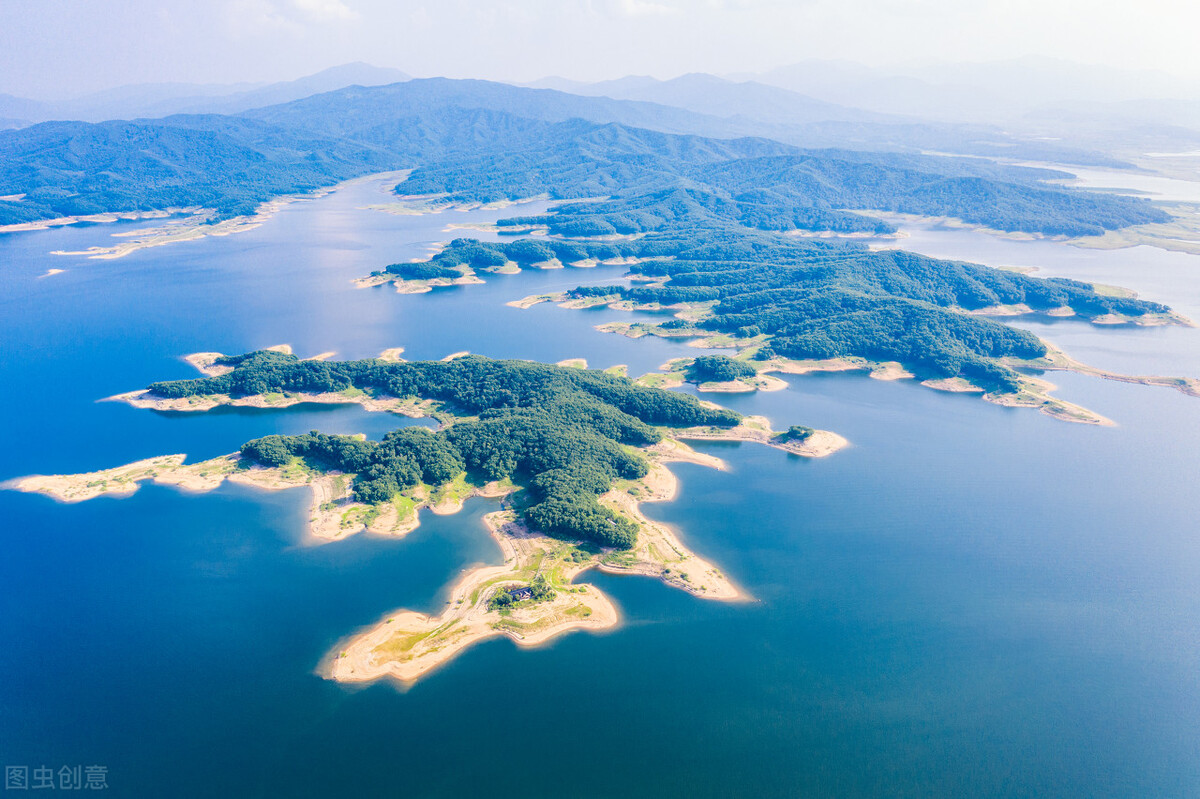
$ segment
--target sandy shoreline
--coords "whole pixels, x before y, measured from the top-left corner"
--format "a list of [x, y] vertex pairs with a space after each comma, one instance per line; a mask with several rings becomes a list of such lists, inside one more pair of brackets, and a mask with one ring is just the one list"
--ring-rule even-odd
[[[484, 517], [489, 531], [504, 555], [503, 565], [477, 567], [467, 572], [451, 589], [445, 610], [435, 617], [402, 609], [340, 644], [322, 663], [321, 674], [339, 682], [365, 682], [387, 677], [410, 683], [442, 665], [473, 644], [504, 634], [520, 646], [537, 646], [576, 629], [604, 630], [619, 625], [619, 613], [609, 598], [591, 584], [574, 582], [576, 577], [592, 567], [614, 574], [633, 574], [651, 577], [700, 597], [728, 601], [746, 598], [718, 569], [686, 548], [671, 529], [646, 519], [638, 507], [641, 502], [671, 500], [679, 483], [664, 463], [683, 460], [723, 469], [720, 460], [692, 451], [680, 442], [670, 441], [650, 449], [651, 471], [645, 478], [601, 496], [601, 501], [627, 514], [640, 525], [637, 545], [630, 551], [593, 554], [575, 548], [573, 544], [526, 530], [511, 511], [497, 511]], [[529, 583], [540, 574], [556, 588], [555, 599], [515, 609], [508, 613], [487, 609], [490, 597], [509, 586]]]
[[1146, 375], [1124, 375], [1084, 364], [1072, 358], [1053, 345], [1046, 343], [1049, 352], [1045, 357], [1029, 361], [1011, 360], [1010, 365], [1018, 367], [1052, 371], [1067, 371], [1089, 376], [1120, 382], [1162, 387], [1174, 389], [1189, 396], [1200, 397], [1200, 379], [1192, 378]]
[[205, 492], [213, 490], [227, 480], [267, 490], [275, 490], [305, 485], [308, 481], [280, 470], [259, 467], [243, 468], [236, 454], [185, 465], [186, 454], [176, 454], [145, 459], [113, 468], [78, 474], [56, 475], [33, 475], [10, 481], [6, 487], [28, 493], [39, 493], [65, 503], [77, 503], [103, 496], [128, 497], [134, 495], [143, 481], [151, 481], [157, 484], [174, 486], [189, 492]]
[[[697, 387], [700, 392], [737, 393], [782, 390], [788, 384], [770, 374], [806, 374], [816, 372], [865, 371], [871, 378], [888, 381], [917, 378], [899, 362], [875, 362], [857, 356], [822, 359], [792, 359], [776, 357], [761, 363], [754, 363], [758, 376], [719, 383], [704, 383]], [[1050, 395], [1057, 387], [1044, 379], [1020, 374], [1020, 388], [1014, 392], [1001, 394], [990, 392], [961, 377], [921, 380], [922, 385], [939, 391], [979, 394], [984, 401], [1007, 407], [1031, 408], [1062, 421], [1107, 426], [1115, 422], [1082, 406]], [[739, 360], [762, 345], [766, 338], [741, 339], [694, 329], [663, 331], [655, 323], [631, 322], [609, 322], [594, 326], [597, 331], [615, 333], [635, 339], [650, 335], [668, 338], [689, 338], [688, 346], [705, 349], [724, 348], [737, 350]], [[1128, 376], [1086, 366], [1062, 354], [1048, 343], [1044, 342], [1053, 355], [1032, 361], [1001, 359], [1005, 365], [1022, 369], [1059, 369], [1115, 381], [1170, 387], [1193, 396], [1200, 396], [1200, 379], [1157, 376]], [[620, 310], [676, 310], [675, 318], [699, 324], [707, 312], [705, 303], [668, 306], [639, 306], [610, 296], [571, 300], [561, 293], [532, 295], [506, 303], [522, 310], [543, 302], [555, 302], [564, 308], [581, 308], [601, 305]], [[1107, 314], [1090, 320], [1094, 325], [1196, 326], [1194, 322], [1176, 312], [1140, 315]], [[1060, 317], [1077, 315], [1069, 306], [1040, 312], [1023, 303], [988, 307], [963, 313], [992, 317], [1013, 317], [1029, 315]], [[678, 363], [662, 364], [660, 373], [649, 373], [636, 379], [642, 385], [673, 389], [687, 380]], [[1136, 293], [1118, 286], [1094, 285], [1100, 294], [1133, 297]], [[894, 215], [902, 221], [908, 219], [979, 229], [951, 219], [932, 219]], [[984, 231], [1000, 235], [1000, 231]]]
[[480, 487], [455, 483], [436, 488], [420, 485], [405, 491], [392, 502], [373, 507], [352, 499], [352, 476], [336, 472], [317, 473], [301, 467], [277, 467], [247, 466], [235, 453], [188, 465], [185, 454], [154, 457], [95, 472], [59, 475], [33, 475], [8, 481], [3, 487], [27, 493], [40, 493], [57, 501], [71, 504], [101, 497], [127, 498], [136, 493], [142, 482], [149, 481], [194, 493], [204, 493], [217, 489], [226, 481], [262, 490], [275, 491], [308, 486], [312, 494], [307, 530], [308, 543], [323, 543], [347, 538], [360, 532], [399, 537], [419, 527], [419, 510], [426, 508], [439, 515], [457, 513], [462, 507], [465, 499], [476, 496], [499, 498], [515, 490], [511, 484], [490, 483]]
[[0, 226], [0, 233], [38, 231], [81, 223], [106, 224], [121, 221], [131, 221], [155, 219], [161, 219], [184, 214], [195, 215], [204, 213], [204, 209], [197, 207], [174, 207], [155, 211], [131, 212], [113, 212], [85, 215], [66, 216]]
[[236, 217], [218, 222], [209, 222], [210, 214], [203, 212], [196, 213], [181, 222], [111, 235], [128, 240], [109, 246], [95, 246], [79, 251], [55, 250], [51, 254], [57, 255], [82, 255], [92, 259], [110, 260], [120, 258], [140, 250], [182, 242], [198, 240], [210, 236], [225, 236], [256, 229], [286, 206], [294, 202], [317, 199], [335, 191], [337, 186], [308, 193], [284, 196], [262, 203], [253, 214]]
[[[374, 274], [357, 278], [352, 281], [357, 288], [367, 288], [392, 283], [398, 293], [407, 294], [427, 293], [435, 288], [486, 283], [481, 275], [509, 275], [523, 272], [523, 267], [511, 260], [500, 266], [476, 269], [467, 265], [457, 267], [462, 274], [454, 278], [444, 277], [424, 279], [408, 279], [392, 274]], [[541, 302], [549, 301], [558, 303], [561, 307], [574, 309], [591, 307], [612, 301], [601, 298], [570, 300], [560, 293], [536, 295], [505, 303], [510, 306], [525, 309]], [[637, 258], [614, 258], [601, 261], [590, 259], [566, 263], [556, 259], [527, 264], [526, 268], [541, 270], [555, 270], [567, 268], [594, 268], [600, 266], [612, 266], [627, 265], [638, 262]], [[426, 263], [449, 243], [444, 241], [434, 249], [429, 258], [415, 259], [410, 263]], [[466, 226], [458, 225], [449, 225], [447, 231]]]
[[[104, 398], [99, 401], [112, 401], [123, 402], [140, 409], [170, 412], [204, 412], [221, 406], [265, 408], [285, 408], [300, 404], [357, 404], [372, 412], [391, 412], [412, 418], [437, 417], [437, 403], [428, 400], [406, 399], [384, 396], [374, 397], [358, 390], [320, 393], [291, 392], [284, 394], [269, 394], [235, 398], [225, 394], [202, 395], [176, 398], [165, 398], [154, 395], [146, 388]], [[216, 352], [200, 352], [184, 356], [183, 360], [206, 376], [218, 376], [232, 371], [232, 367], [215, 363], [224, 354]], [[401, 361], [404, 347], [386, 349], [377, 357], [385, 361]], [[291, 346], [282, 343], [265, 349], [292, 355]], [[337, 354], [333, 351], [328, 351], [304, 360], [326, 360]]]
[[[488, 599], [513, 581], [526, 582], [535, 557], [544, 562], [548, 554], [564, 549], [563, 542], [527, 533], [517, 522], [509, 510], [487, 514], [485, 524], [504, 555], [503, 565], [477, 567], [464, 575], [451, 590], [446, 609], [436, 617], [402, 609], [390, 614], [368, 631], [358, 633], [327, 657], [321, 670], [325, 677], [340, 682], [365, 682], [388, 676], [408, 683], [430, 672], [475, 643], [504, 634], [520, 646], [536, 646], [577, 628], [599, 630], [616, 626], [619, 620], [617, 609], [605, 595], [591, 585], [569, 583], [572, 591], [559, 590], [553, 600], [511, 611], [507, 616], [488, 608]], [[571, 581], [584, 567], [564, 567], [560, 573], [564, 581]]]
[[[1165, 313], [1149, 313], [1139, 316], [1135, 316], [1113, 313], [1097, 316], [1089, 320], [1091, 324], [1100, 326], [1129, 325], [1148, 327], [1175, 325], [1189, 327], [1196, 326], [1191, 320], [1174, 312]], [[1075, 310], [1067, 306], [1042, 311], [1034, 309], [1023, 303], [1018, 304], [990, 306], [970, 311], [972, 315], [1002, 318], [1009, 318], [1025, 316], [1047, 316], [1059, 318], [1067, 318], [1077, 316]], [[1104, 287], [1119, 290], [1115, 287]]]
[[436, 403], [426, 400], [402, 399], [383, 396], [376, 398], [365, 394], [339, 393], [306, 393], [300, 392], [275, 395], [259, 395], [236, 398], [223, 394], [176, 398], [160, 398], [144, 389], [104, 398], [100, 401], [115, 401], [124, 402], [140, 409], [176, 412], [204, 412], [221, 406], [283, 409], [300, 404], [357, 404], [372, 412], [389, 412], [416, 418], [435, 415]]

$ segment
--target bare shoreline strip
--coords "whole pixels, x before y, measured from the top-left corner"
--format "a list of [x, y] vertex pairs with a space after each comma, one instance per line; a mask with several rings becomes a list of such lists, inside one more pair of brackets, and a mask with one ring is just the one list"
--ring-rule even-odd
[[[592, 585], [571, 583], [571, 591], [559, 590], [553, 600], [511, 612], [507, 617], [487, 607], [492, 594], [505, 588], [505, 577], [518, 580], [538, 555], [544, 562], [547, 550], [561, 549], [561, 542], [529, 534], [515, 520], [510, 512], [502, 511], [486, 515], [485, 524], [504, 555], [503, 565], [483, 566], [467, 572], [451, 590], [448, 605], [437, 617], [400, 609], [367, 631], [356, 634], [348, 643], [342, 644], [322, 663], [321, 675], [339, 682], [366, 682], [388, 677], [409, 683], [441, 666], [467, 648], [489, 638], [504, 635], [523, 647], [537, 646], [574, 629], [600, 630], [617, 626], [620, 616], [609, 598]], [[587, 567], [581, 565], [563, 568], [561, 577], [569, 582]]]

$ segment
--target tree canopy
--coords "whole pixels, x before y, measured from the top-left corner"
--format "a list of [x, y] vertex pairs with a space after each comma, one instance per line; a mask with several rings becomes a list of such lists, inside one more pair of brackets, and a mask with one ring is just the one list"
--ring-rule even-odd
[[297, 436], [273, 435], [247, 442], [240, 450], [245, 459], [267, 466], [281, 466], [299, 457], [318, 467], [354, 473], [354, 498], [367, 503], [385, 502], [420, 483], [436, 488], [464, 474], [478, 482], [508, 479], [526, 487], [522, 513], [531, 526], [553, 536], [591, 541], [604, 546], [627, 548], [636, 542], [637, 524], [596, 500], [618, 480], [644, 477], [649, 466], [636, 449], [658, 442], [664, 436], [659, 427], [734, 426], [741, 418], [730, 410], [708, 408], [689, 396], [635, 384], [631, 380], [597, 371], [470, 356], [447, 361], [392, 362], [378, 361], [304, 361], [285, 353], [262, 351], [219, 359], [233, 371], [214, 377], [154, 383], [148, 389], [162, 398], [220, 394], [243, 396], [275, 392], [331, 392], [352, 388], [394, 397], [436, 400], [455, 412], [453, 423], [435, 433], [418, 427], [396, 430], [377, 442], [316, 432]]

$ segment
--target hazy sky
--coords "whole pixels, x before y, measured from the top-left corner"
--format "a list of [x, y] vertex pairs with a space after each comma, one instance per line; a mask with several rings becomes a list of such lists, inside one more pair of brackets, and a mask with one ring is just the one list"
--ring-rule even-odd
[[34, 97], [73, 94], [127, 83], [172, 81], [205, 82], [269, 81], [289, 79], [353, 60], [400, 68], [417, 76], [485, 77], [520, 81], [555, 74], [589, 81], [642, 73], [665, 78], [691, 71], [723, 73], [759, 71], [811, 58], [837, 58], [887, 65], [915, 59], [988, 60], [1035, 54], [1116, 66], [1157, 68], [1192, 76], [1200, 75], [1196, 40], [1200, 25], [1200, 4], [1192, 0], [769, 0], [163, 0], [0, 0], [0, 92]]

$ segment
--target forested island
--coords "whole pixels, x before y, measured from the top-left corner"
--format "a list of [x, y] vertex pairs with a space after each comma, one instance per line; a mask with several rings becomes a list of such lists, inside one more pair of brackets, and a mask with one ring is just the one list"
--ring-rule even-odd
[[148, 389], [115, 397], [137, 407], [201, 411], [222, 405], [254, 404], [283, 407], [292, 402], [360, 403], [370, 409], [435, 418], [439, 428], [402, 427], [377, 440], [316, 432], [294, 436], [273, 435], [249, 441], [235, 454], [187, 465], [185, 455], [167, 455], [88, 474], [26, 477], [9, 486], [73, 503], [104, 495], [129, 496], [146, 480], [196, 491], [212, 490], [227, 480], [270, 490], [310, 485], [314, 493], [310, 531], [321, 540], [336, 540], [363, 530], [400, 536], [417, 527], [420, 508], [454, 513], [469, 496], [506, 497], [507, 508], [486, 516], [487, 526], [504, 554], [504, 564], [472, 569], [452, 591], [446, 610], [436, 618], [401, 610], [332, 652], [323, 670], [334, 679], [360, 681], [387, 675], [413, 680], [476, 641], [502, 633], [522, 644], [538, 643], [569, 629], [606, 627], [618, 622], [615, 608], [601, 592], [573, 579], [587, 568], [651, 576], [700, 597], [729, 600], [741, 594], [719, 569], [691, 552], [670, 529], [643, 516], [638, 503], [673, 499], [677, 483], [665, 465], [679, 460], [724, 469], [720, 459], [689, 449], [681, 438], [759, 442], [811, 458], [830, 454], [847, 443], [835, 434], [800, 426], [776, 434], [762, 417], [745, 417], [686, 395], [643, 385], [628, 378], [579, 367], [463, 356], [441, 361], [403, 362], [395, 349], [376, 359], [351, 361], [301, 360], [283, 347], [233, 356], [202, 352], [186, 358], [206, 377], [154, 383]]
[[433, 400], [451, 410], [455, 422], [439, 432], [408, 428], [390, 434], [378, 443], [345, 436], [272, 436], [247, 443], [240, 454], [263, 466], [281, 466], [298, 457], [324, 468], [355, 474], [354, 497], [367, 504], [384, 503], [421, 483], [440, 487], [464, 471], [478, 481], [518, 480], [528, 489], [522, 515], [532, 527], [554, 535], [627, 550], [636, 540], [636, 527], [619, 513], [601, 506], [595, 498], [609, 490], [616, 479], [635, 480], [647, 475], [647, 463], [632, 448], [654, 445], [663, 439], [661, 428], [734, 427], [742, 420], [736, 413], [704, 406], [692, 397], [637, 385], [634, 381], [601, 372], [468, 356], [446, 362], [304, 361], [284, 353], [264, 351], [218, 360], [216, 365], [233, 367], [228, 373], [193, 380], [153, 383], [148, 393], [167, 399], [214, 395], [237, 397], [289, 392], [318, 393], [365, 391], [398, 398]]
[[[1013, 367], [1050, 368], [1047, 346], [1034, 335], [991, 318], [993, 312], [1072, 316], [1093, 321], [1148, 324], [1187, 323], [1161, 304], [1101, 292], [1089, 284], [1062, 278], [1043, 279], [968, 263], [947, 261], [895, 250], [873, 250], [860, 243], [791, 237], [730, 224], [705, 227], [705, 220], [684, 216], [690, 224], [658, 218], [656, 230], [630, 237], [564, 238], [541, 236], [497, 243], [457, 238], [427, 262], [389, 265], [376, 276], [404, 281], [450, 278], [554, 264], [625, 264], [633, 285], [582, 286], [555, 297], [573, 308], [602, 303], [633, 309], [673, 309], [674, 317], [660, 323], [640, 322], [615, 328], [633, 335], [656, 335], [706, 340], [709, 344], [736, 348], [741, 354], [737, 362], [701, 359], [685, 375], [691, 382], [732, 381], [763, 371], [796, 371], [793, 361], [864, 361], [869, 364], [896, 363], [902, 371], [931, 382], [957, 380], [1003, 401], [1040, 405], [1065, 419], [1088, 420], [1076, 407], [1046, 398], [1043, 386]], [[602, 215], [605, 204], [580, 204]], [[502, 228], [530, 220], [502, 220]], [[522, 307], [549, 296], [521, 301]], [[550, 214], [532, 221], [546, 222], [555, 216]]]

